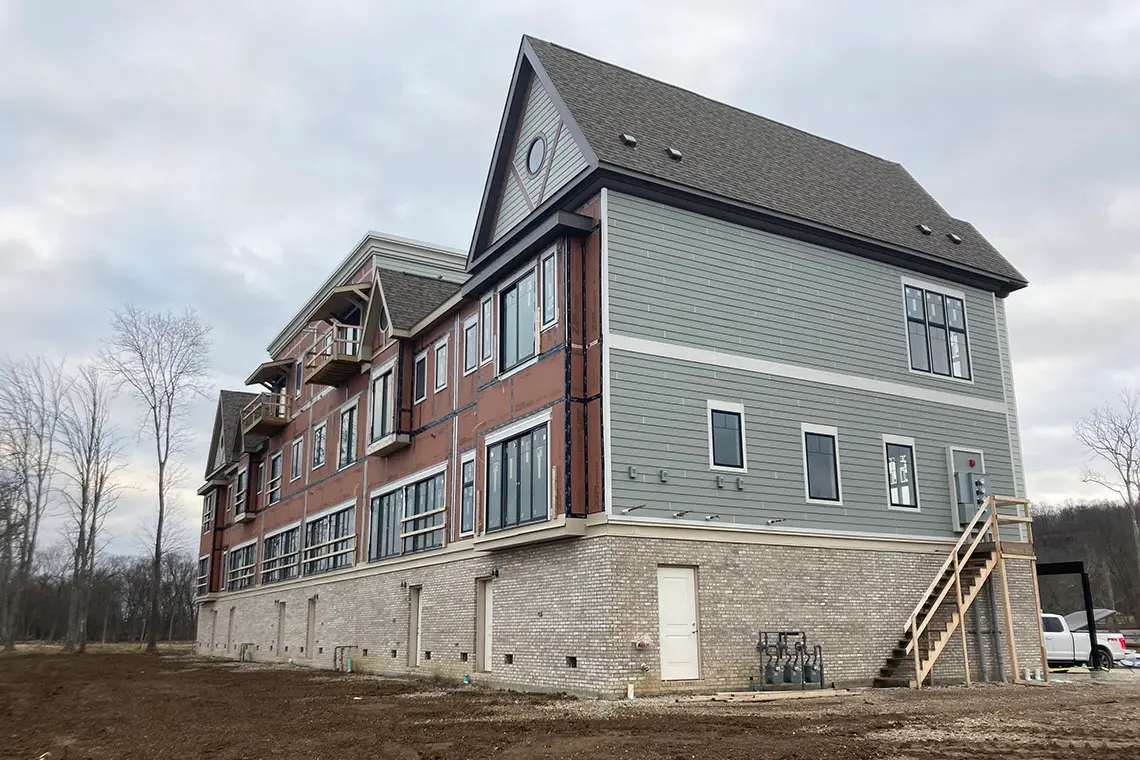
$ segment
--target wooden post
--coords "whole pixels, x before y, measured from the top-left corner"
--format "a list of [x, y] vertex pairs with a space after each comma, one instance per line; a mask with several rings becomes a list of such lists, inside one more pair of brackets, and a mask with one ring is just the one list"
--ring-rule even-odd
[[911, 635], [911, 639], [913, 650], [913, 654], [915, 677], [915, 689], [921, 689], [921, 676], [919, 646], [917, 628], [917, 616], [913, 613], [910, 620]]
[[992, 512], [994, 529], [995, 549], [997, 553], [997, 561], [1001, 576], [1001, 588], [1004, 607], [1004, 614], [1008, 646], [1012, 670], [1012, 676], [1011, 681], [1015, 683], [1021, 681], [1019, 663], [1017, 658], [1011, 604], [1008, 588], [1008, 576], [1002, 550], [1000, 532], [1000, 520], [997, 510], [996, 498], [991, 496], [989, 499]]
[[965, 681], [967, 686], [971, 685], [971, 680], [966, 629], [965, 610], [961, 588], [960, 567], [960, 559], [955, 551], [953, 564], [956, 595], [957, 611], [959, 618], [958, 624], [961, 636]]
[[[1035, 608], [1040, 613], [1041, 607], [1037, 569], [1036, 553], [1034, 548], [1033, 557], [1030, 561], [1030, 571], [1032, 576]], [[1038, 626], [1041, 662], [1043, 676], [1046, 683], [1051, 683], [1047, 657], [1042, 628], [1039, 621]], [[1033, 546], [1033, 539], [1032, 522], [1027, 522], [1026, 527], [1028, 541], [1031, 547]], [[1026, 511], [1026, 517], [1030, 516], [1028, 505]]]

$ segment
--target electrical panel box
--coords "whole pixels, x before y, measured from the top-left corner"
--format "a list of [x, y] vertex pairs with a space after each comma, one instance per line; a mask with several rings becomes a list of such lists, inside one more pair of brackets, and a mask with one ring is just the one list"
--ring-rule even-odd
[[981, 506], [980, 501], [984, 500], [986, 493], [986, 479], [983, 473], [968, 471], [954, 473], [954, 480], [957, 509], [957, 521], [959, 530], [963, 530]]

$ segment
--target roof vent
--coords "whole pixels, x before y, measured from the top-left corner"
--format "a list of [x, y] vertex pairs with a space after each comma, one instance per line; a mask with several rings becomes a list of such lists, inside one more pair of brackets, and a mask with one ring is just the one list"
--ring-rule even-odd
[[925, 224], [919, 224], [915, 226], [922, 234], [928, 236], [932, 234], [932, 228]]
[[622, 133], [620, 136], [622, 141], [626, 146], [633, 147], [637, 147], [637, 141], [636, 137], [630, 134], [626, 133]]
[[954, 233], [948, 233], [947, 237], [952, 243], [956, 245], [962, 243], [962, 238], [958, 235]]
[[675, 148], [670, 147], [665, 150], [667, 154], [673, 161], [682, 161], [683, 155], [679, 150]]

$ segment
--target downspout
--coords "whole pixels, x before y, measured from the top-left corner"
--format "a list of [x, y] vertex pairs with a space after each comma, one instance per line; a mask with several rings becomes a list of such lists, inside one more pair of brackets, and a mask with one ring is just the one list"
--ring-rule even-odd
[[991, 572], [988, 592], [991, 620], [991, 630], [995, 655], [995, 665], [999, 676], [998, 680], [1003, 683], [1007, 682], [1004, 666], [1002, 635], [998, 621], [998, 610], [995, 590], [993, 583], [993, 576]]
[[[599, 292], [599, 315], [597, 343], [599, 352], [599, 381], [597, 397], [601, 407], [599, 411], [600, 455], [600, 469], [599, 467], [602, 511], [604, 512], [609, 496], [605, 491], [607, 481], [606, 440], [605, 422], [606, 418], [606, 403], [604, 397], [605, 389], [604, 385], [607, 369], [605, 362], [606, 355], [604, 346], [605, 326], [604, 322], [607, 317], [605, 310], [605, 296], [603, 289], [606, 283], [603, 268], [603, 251], [601, 243], [602, 227], [606, 222], [606, 218], [601, 218], [598, 225], [599, 233], [599, 278], [598, 282]], [[599, 216], [602, 207], [599, 203]], [[583, 240], [583, 250], [586, 244]]]
[[564, 381], [565, 385], [563, 402], [564, 412], [564, 513], [568, 518], [571, 514], [571, 468], [572, 464], [571, 445], [572, 438], [570, 413], [571, 405], [571, 363], [571, 351], [572, 345], [570, 325], [570, 250], [569, 239], [565, 238], [562, 246], [564, 269], [563, 323], [561, 327], [564, 347], [565, 366], [564, 371]]
[[585, 499], [584, 517], [588, 517], [590, 510], [589, 449], [589, 402], [588, 379], [588, 349], [586, 328], [587, 296], [585, 264], [586, 260], [586, 244], [584, 239], [580, 242], [581, 264], [582, 303], [581, 308], [581, 335], [583, 378], [582, 394], [583, 422], [583, 442], [584, 446], [583, 455], [583, 480]]
[[981, 627], [981, 617], [980, 612], [977, 606], [971, 605], [974, 628], [974, 638], [976, 653], [981, 679], [984, 683], [990, 680], [987, 668], [986, 660], [983, 648], [983, 641]]

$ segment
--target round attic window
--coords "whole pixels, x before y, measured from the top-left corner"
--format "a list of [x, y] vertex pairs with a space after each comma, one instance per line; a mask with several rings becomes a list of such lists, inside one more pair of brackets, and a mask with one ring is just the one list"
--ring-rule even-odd
[[527, 168], [530, 174], [537, 174], [541, 168], [545, 157], [546, 146], [544, 137], [538, 136], [532, 142], [528, 150], [527, 163]]

